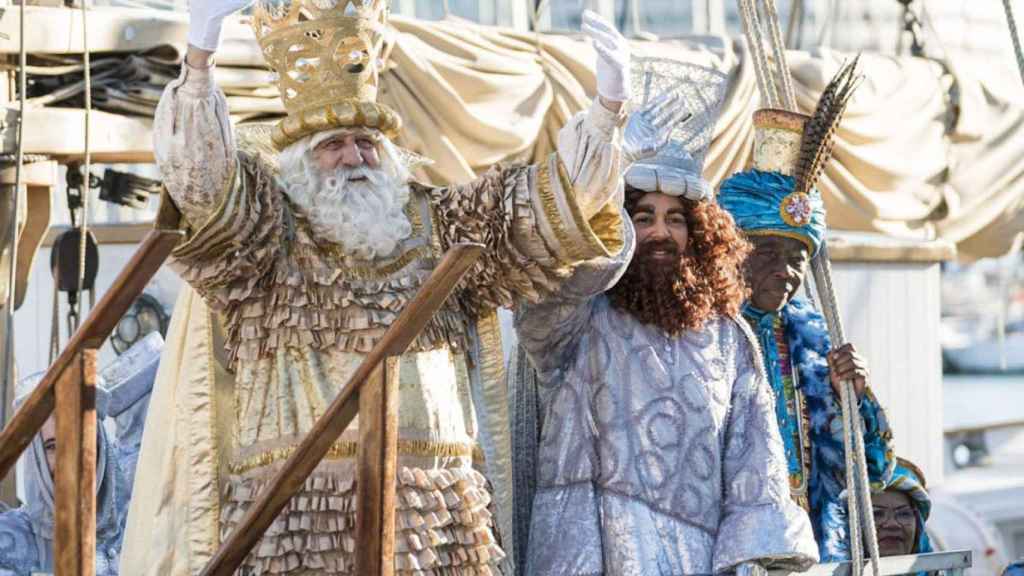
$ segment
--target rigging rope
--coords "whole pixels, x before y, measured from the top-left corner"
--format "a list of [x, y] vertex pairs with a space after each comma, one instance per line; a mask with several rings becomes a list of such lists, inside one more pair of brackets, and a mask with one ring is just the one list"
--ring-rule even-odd
[[802, 40], [803, 14], [804, 10], [804, 0], [793, 0], [787, 26], [786, 37], [786, 46], [795, 49], [801, 48]]
[[51, 331], [49, 345], [49, 351], [48, 364], [52, 365], [58, 357], [60, 349], [60, 343], [59, 304], [59, 297], [60, 293], [58, 283], [54, 278], [53, 287], [53, 301], [51, 319]]
[[633, 0], [629, 2], [630, 10], [630, 17], [632, 21], [634, 36], [640, 36], [642, 33], [640, 0]]
[[[91, 59], [88, 37], [88, 0], [80, 0], [81, 4], [83, 39], [84, 49], [83, 54], [85, 93], [84, 94], [84, 184], [82, 190], [82, 196], [81, 219], [79, 225], [80, 235], [79, 239], [78, 280], [76, 288], [76, 298], [79, 306], [84, 308], [81, 296], [85, 280], [86, 264], [86, 254], [88, 227], [91, 157], [90, 141], [91, 129], [92, 94]], [[74, 329], [69, 334], [78, 328], [82, 314], [77, 314], [74, 320]], [[90, 291], [90, 307], [94, 302], [95, 286]]]
[[752, 0], [738, 0], [741, 13], [741, 20], [749, 48], [757, 82], [762, 99], [762, 106], [769, 108], [776, 107], [774, 90], [772, 89], [770, 73], [766, 66], [767, 58], [763, 52], [764, 48], [759, 35], [760, 31], [755, 9], [752, 4]]
[[823, 24], [818, 32], [816, 44], [819, 45], [826, 45], [826, 36], [829, 36], [834, 25], [833, 20], [836, 16], [838, 0], [828, 0], [828, 7]]
[[[527, 0], [529, 4], [529, 13], [533, 27], [533, 31], [539, 34], [541, 31], [540, 26], [542, 13], [548, 8], [549, 0], [542, 0], [538, 1], [532, 0]], [[539, 35], [537, 41], [538, 47], [540, 43]]]
[[1003, 0], [1003, 4], [1006, 15], [1008, 25], [1010, 32], [1018, 67], [1023, 83], [1024, 81], [1024, 51], [1022, 48], [1018, 30], [1012, 8], [1011, 0]]
[[789, 71], [785, 48], [782, 38], [780, 21], [774, 0], [764, 0], [773, 55], [775, 62], [780, 83], [781, 99], [785, 108], [794, 111], [798, 111], [795, 96], [791, 75]]
[[0, 391], [0, 426], [5, 425], [7, 420], [7, 392], [15, 386], [13, 365], [14, 355], [14, 307], [16, 303], [16, 296], [18, 237], [18, 213], [20, 209], [20, 191], [23, 184], [24, 148], [24, 117], [26, 108], [27, 82], [26, 78], [27, 54], [25, 43], [25, 2], [21, 2], [19, 12], [19, 72], [18, 76], [19, 106], [15, 176], [15, 184], [12, 201], [11, 226], [9, 242], [10, 255], [9, 260], [10, 264], [7, 301], [5, 312], [6, 329], [5, 333], [3, 375], [4, 386]]

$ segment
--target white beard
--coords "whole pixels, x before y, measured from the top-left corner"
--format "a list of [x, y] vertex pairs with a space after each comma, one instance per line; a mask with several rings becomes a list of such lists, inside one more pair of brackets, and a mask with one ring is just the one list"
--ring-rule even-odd
[[291, 174], [284, 175], [285, 190], [292, 201], [307, 218], [316, 237], [339, 245], [347, 260], [368, 262], [390, 256], [397, 250], [401, 242], [411, 235], [411, 224], [404, 210], [410, 195], [409, 184], [386, 166], [375, 169], [366, 167], [352, 168], [341, 168], [325, 173], [317, 169], [312, 162], [307, 160], [294, 168]]

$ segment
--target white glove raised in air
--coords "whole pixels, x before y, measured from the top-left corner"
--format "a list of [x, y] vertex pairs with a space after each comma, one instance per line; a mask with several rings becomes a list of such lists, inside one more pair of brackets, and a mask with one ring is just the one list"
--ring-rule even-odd
[[651, 101], [642, 109], [631, 114], [624, 131], [623, 140], [623, 158], [627, 165], [642, 159], [654, 156], [669, 141], [672, 131], [682, 122], [686, 121], [691, 115], [678, 92], [674, 89], [670, 89]]
[[211, 52], [216, 51], [219, 46], [222, 27], [225, 18], [252, 5], [253, 0], [190, 0], [190, 22], [188, 34], [188, 43], [197, 48]]
[[631, 92], [630, 63], [630, 49], [628, 41], [607, 21], [593, 11], [585, 10], [583, 14], [582, 29], [592, 40], [598, 55], [596, 69], [596, 75], [598, 94], [607, 101], [621, 103], [629, 100]]

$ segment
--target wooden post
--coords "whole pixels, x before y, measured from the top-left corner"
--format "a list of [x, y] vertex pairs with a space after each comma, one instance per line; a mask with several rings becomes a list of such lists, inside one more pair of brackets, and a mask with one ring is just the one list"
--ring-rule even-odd
[[[85, 349], [82, 354], [81, 409], [81, 471], [79, 492], [80, 496], [80, 555], [81, 559], [80, 574], [87, 576], [95, 576], [96, 526], [96, 515], [97, 437], [96, 391], [97, 377], [97, 349]], [[115, 457], [109, 453], [107, 457]]]
[[55, 527], [54, 536], [55, 576], [93, 576], [95, 568], [95, 486], [96, 452], [95, 385], [96, 371], [96, 349], [88, 349], [81, 351], [56, 382], [56, 423], [57, 455], [55, 470]]
[[357, 465], [357, 500], [356, 533], [360, 540], [356, 549], [356, 574], [371, 576], [392, 576], [394, 572], [394, 555], [397, 439], [398, 435], [398, 357], [390, 357], [373, 372], [359, 393], [359, 443]]
[[57, 380], [55, 389], [56, 405], [55, 409], [57, 448], [57, 456], [55, 468], [55, 517], [54, 540], [54, 568], [56, 576], [72, 576], [80, 573], [81, 521], [80, 492], [81, 486], [79, 479], [81, 475], [82, 394], [83, 362], [82, 356], [78, 354]]

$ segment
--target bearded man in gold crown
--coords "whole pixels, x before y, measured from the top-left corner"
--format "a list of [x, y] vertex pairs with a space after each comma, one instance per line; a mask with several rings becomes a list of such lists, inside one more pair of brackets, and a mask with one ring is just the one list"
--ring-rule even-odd
[[[129, 517], [121, 574], [194, 575], [237, 522], [418, 289], [449, 245], [467, 241], [485, 244], [485, 252], [451, 299], [400, 360], [396, 573], [421, 575], [492, 574], [511, 569], [513, 511], [506, 399], [495, 386], [502, 359], [493, 311], [521, 300], [536, 302], [555, 292], [578, 264], [619, 254], [624, 248], [621, 174], [626, 163], [653, 154], [668, 138], [668, 130], [682, 112], [676, 98], [664, 97], [627, 124], [630, 55], [626, 39], [594, 13], [585, 13], [583, 28], [596, 47], [598, 98], [561, 130], [556, 153], [536, 166], [497, 166], [470, 184], [437, 188], [411, 181], [406, 157], [391, 140], [401, 129], [398, 115], [375, 100], [388, 12], [385, 0], [289, 0], [285, 7], [257, 3], [252, 20], [267, 63], [276, 72], [287, 115], [269, 134], [276, 153], [231, 125], [224, 95], [214, 82], [213, 61], [223, 20], [252, 0], [192, 1], [188, 50], [180, 78], [168, 85], [155, 116], [155, 153], [169, 197], [181, 215], [187, 237], [174, 251], [172, 265], [220, 318], [225, 365], [234, 383], [218, 398], [179, 392], [177, 420], [213, 410], [212, 432], [192, 423], [193, 435], [167, 441], [168, 427], [149, 424], [143, 448], [164, 472], [141, 471], [137, 498]], [[354, 574], [355, 430], [349, 429], [244, 561], [240, 574]], [[219, 447], [196, 446], [196, 438], [215, 438]], [[203, 492], [217, 494], [211, 502], [200, 501]], [[193, 382], [171, 382], [185, 391]]]

